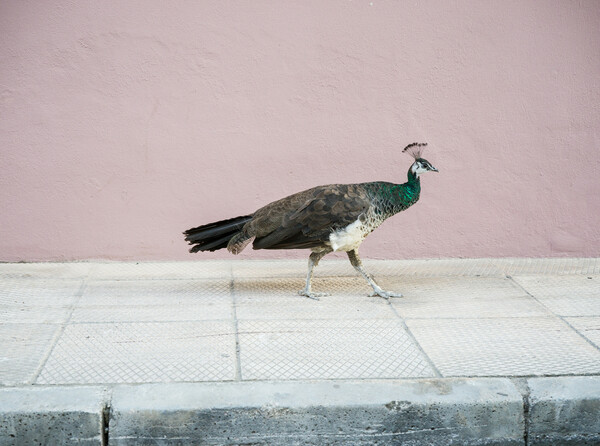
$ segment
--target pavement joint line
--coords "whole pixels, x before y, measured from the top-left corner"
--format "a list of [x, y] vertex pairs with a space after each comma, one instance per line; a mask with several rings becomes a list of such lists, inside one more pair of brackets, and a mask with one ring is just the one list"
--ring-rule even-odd
[[523, 404], [524, 426], [524, 440], [525, 446], [529, 446], [529, 434], [531, 422], [531, 416], [530, 411], [531, 407], [530, 394], [531, 391], [529, 386], [527, 380], [524, 380], [524, 384], [525, 388], [523, 394]]
[[225, 379], [217, 381], [212, 380], [202, 381], [198, 380], [159, 381], [131, 382], [130, 383], [114, 382], [92, 383], [71, 383], [49, 384], [28, 384], [12, 385], [1, 384], [0, 389], [19, 389], [23, 390], [55, 388], [68, 388], [91, 387], [111, 390], [115, 387], [120, 386], [136, 387], [148, 385], [193, 384], [204, 385], [223, 384], [246, 383], [286, 383], [319, 382], [326, 383], [347, 382], [351, 381], [358, 382], [405, 382], [439, 380], [463, 380], [508, 379], [515, 382], [521, 380], [551, 378], [575, 378], [579, 377], [600, 378], [600, 374], [596, 373], [580, 373], [566, 374], [515, 375], [457, 375], [434, 377], [388, 377], [366, 378], [320, 378], [313, 380], [307, 380], [307, 378], [281, 379], [274, 379], [248, 378], [241, 380]]
[[101, 446], [108, 446], [109, 438], [110, 420], [111, 416], [112, 396], [113, 391], [112, 387], [105, 386], [103, 392], [101, 412], [100, 426], [101, 440]]
[[240, 351], [239, 328], [238, 320], [237, 315], [237, 306], [233, 268], [230, 263], [230, 281], [229, 286], [231, 298], [232, 306], [232, 313], [233, 331], [235, 339], [235, 381], [242, 381], [241, 356]]
[[594, 342], [589, 339], [583, 334], [578, 331], [571, 323], [566, 320], [566, 318], [559, 315], [557, 315], [558, 318], [570, 328], [573, 330], [582, 338], [589, 344], [593, 347], [598, 350], [600, 350], [600, 346], [595, 344]]
[[410, 329], [405, 322], [405, 321], [400, 315], [397, 310], [392, 304], [388, 298], [388, 304], [392, 311], [398, 319], [402, 327], [405, 331], [409, 337], [425, 359], [428, 364], [431, 368], [437, 378], [444, 377], [434, 363], [417, 340]]
[[533, 294], [530, 292], [510, 275], [505, 276], [508, 278], [533, 299], [549, 311], [553, 316], [557, 318], [566, 325], [588, 344], [595, 349], [600, 351], [600, 346], [596, 344], [589, 339], [583, 334], [578, 331], [572, 324], [568, 322], [564, 316], [560, 315], [553, 311]]
[[31, 378], [28, 382], [30, 384], [34, 384], [37, 380], [57, 345], [71, 319], [74, 312], [85, 291], [89, 279], [86, 277], [80, 280], [83, 280], [75, 296], [75, 298], [66, 319], [59, 325], [59, 328], [53, 337], [49, 348], [42, 358], [38, 367]]

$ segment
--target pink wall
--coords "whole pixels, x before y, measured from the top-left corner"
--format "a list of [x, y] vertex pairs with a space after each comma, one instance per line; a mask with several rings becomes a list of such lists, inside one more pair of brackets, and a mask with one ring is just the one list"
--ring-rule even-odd
[[[410, 141], [429, 141], [427, 157], [441, 172], [423, 176], [421, 202], [387, 222], [362, 245], [363, 256], [378, 258], [516, 256], [599, 256], [600, 248], [600, 1], [385, 1], [375, 0], [203, 2], [191, 1], [0, 1], [0, 8], [0, 260], [143, 259], [182, 259], [230, 257], [226, 252], [191, 256], [180, 232], [195, 225], [250, 212], [274, 199], [318, 184], [378, 180], [403, 182], [411, 160], [399, 150]], [[243, 257], [306, 256], [306, 252], [248, 252]]]

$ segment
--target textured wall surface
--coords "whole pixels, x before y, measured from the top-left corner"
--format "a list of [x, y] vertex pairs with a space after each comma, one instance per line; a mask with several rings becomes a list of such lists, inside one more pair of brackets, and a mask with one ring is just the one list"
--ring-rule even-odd
[[[600, 1], [366, 1], [350, 0], [279, 2], [54, 1], [40, 2], [1, 0], [0, 13], [0, 260], [141, 259], [191, 259], [180, 232], [192, 226], [246, 213], [283, 196], [318, 184], [378, 180], [404, 182], [411, 159], [399, 152], [406, 143], [425, 140], [431, 144], [425, 155], [441, 172], [423, 176], [421, 202], [387, 222], [362, 245], [363, 256], [376, 258], [518, 256], [600, 256]], [[247, 252], [242, 257], [305, 256], [306, 252]], [[217, 252], [196, 258], [226, 257], [229, 253]]]

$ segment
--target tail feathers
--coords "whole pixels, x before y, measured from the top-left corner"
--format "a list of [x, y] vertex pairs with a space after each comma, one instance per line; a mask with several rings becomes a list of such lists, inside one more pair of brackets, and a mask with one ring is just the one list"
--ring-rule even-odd
[[185, 239], [192, 247], [189, 251], [193, 253], [200, 251], [213, 251], [227, 247], [230, 239], [235, 236], [252, 217], [252, 215], [247, 215], [216, 222], [190, 229], [184, 232]]

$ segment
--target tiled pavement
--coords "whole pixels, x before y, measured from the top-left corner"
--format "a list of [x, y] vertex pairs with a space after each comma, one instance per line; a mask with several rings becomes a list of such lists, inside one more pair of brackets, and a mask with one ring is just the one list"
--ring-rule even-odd
[[600, 375], [600, 259], [475, 259], [396, 261], [365, 260], [365, 266], [385, 289], [402, 292], [405, 297], [389, 301], [368, 295], [369, 287], [354, 271], [347, 261], [324, 259], [316, 270], [313, 289], [333, 293], [316, 301], [297, 296], [306, 272], [306, 261], [202, 261], [192, 262], [0, 264], [0, 386], [219, 381], [452, 377]]

